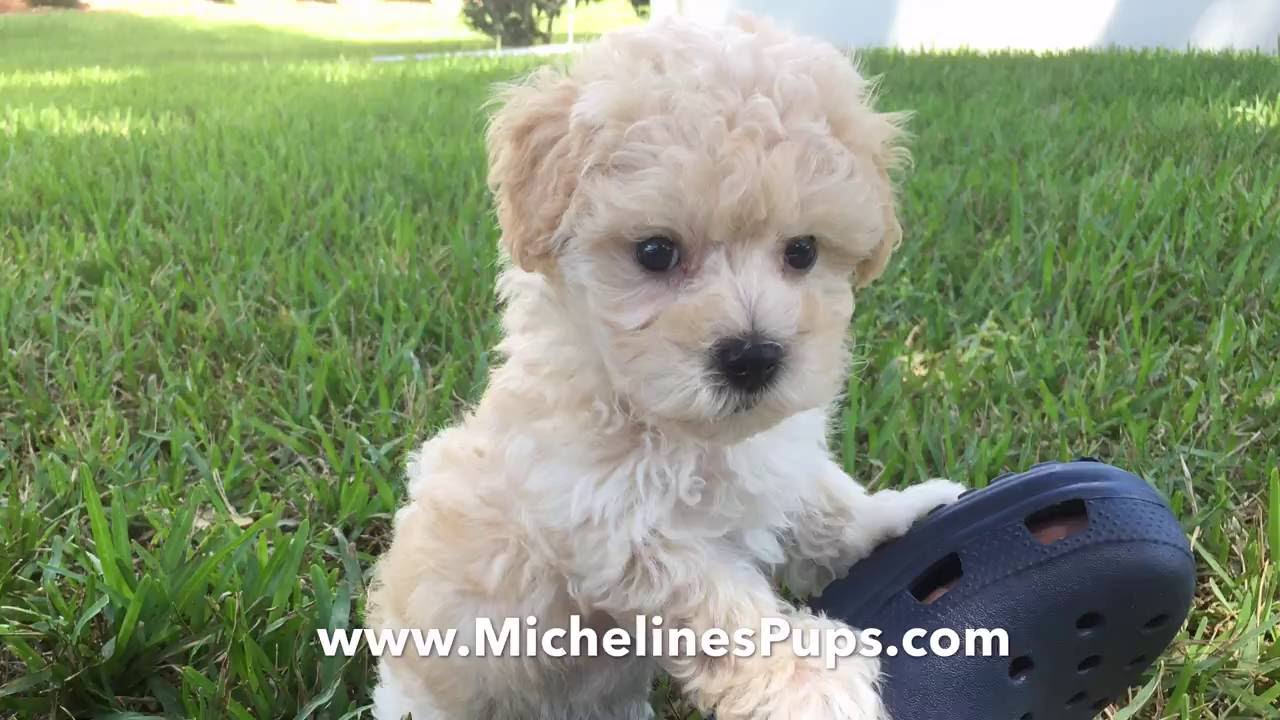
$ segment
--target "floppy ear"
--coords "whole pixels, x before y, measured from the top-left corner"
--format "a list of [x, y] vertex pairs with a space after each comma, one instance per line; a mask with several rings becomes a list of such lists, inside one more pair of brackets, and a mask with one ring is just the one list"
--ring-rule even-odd
[[867, 286], [884, 272], [890, 257], [902, 240], [902, 229], [897, 216], [896, 203], [896, 189], [890, 173], [909, 162], [909, 153], [901, 144], [906, 132], [902, 131], [908, 116], [903, 113], [883, 113], [875, 115], [874, 130], [871, 134], [875, 145], [872, 155], [876, 176], [874, 180], [879, 198], [885, 231], [870, 255], [859, 262], [855, 268], [856, 286], [860, 288]]
[[524, 270], [547, 272], [554, 257], [553, 236], [568, 206], [578, 180], [582, 144], [571, 139], [570, 112], [577, 95], [577, 87], [573, 80], [550, 68], [542, 68], [520, 82], [499, 88], [494, 100], [501, 105], [488, 127], [489, 186], [495, 197], [503, 247], [514, 262]]

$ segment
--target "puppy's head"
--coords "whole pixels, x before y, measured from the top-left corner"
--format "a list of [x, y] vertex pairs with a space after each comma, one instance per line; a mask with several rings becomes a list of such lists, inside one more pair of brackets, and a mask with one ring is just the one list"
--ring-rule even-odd
[[899, 116], [877, 113], [870, 107], [871, 88], [847, 57], [825, 43], [781, 32], [751, 19], [715, 29], [671, 21], [613, 34], [586, 52], [567, 73], [545, 69], [504, 90], [489, 132], [490, 172], [505, 250], [518, 268], [546, 275], [606, 368], [615, 391], [645, 420], [710, 435], [749, 434], [831, 401], [844, 385], [847, 357], [845, 339], [854, 304], [853, 290], [879, 276], [901, 236], [888, 172], [904, 153], [899, 148]]

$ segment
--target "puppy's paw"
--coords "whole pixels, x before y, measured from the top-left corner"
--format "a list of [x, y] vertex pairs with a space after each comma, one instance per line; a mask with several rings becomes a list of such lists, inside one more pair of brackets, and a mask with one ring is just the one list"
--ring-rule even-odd
[[901, 491], [901, 501], [920, 510], [917, 517], [925, 514], [934, 507], [950, 504], [956, 501], [965, 488], [957, 482], [944, 478], [935, 478], [906, 488]]
[[[851, 678], [831, 678], [823, 682], [811, 682], [800, 685], [795, 690], [785, 689], [780, 693], [770, 712], [754, 716], [760, 720], [814, 720], [818, 718], [836, 720], [891, 720], [874, 684]], [[850, 658], [845, 663], [869, 663], [878, 667], [875, 660]], [[840, 671], [831, 671], [824, 668], [822, 672], [838, 675]]]
[[815, 718], [830, 718], [840, 720], [890, 720], [889, 715], [881, 700], [878, 688], [879, 662], [876, 658], [855, 657], [842, 658], [835, 669], [829, 669], [819, 661], [799, 674], [793, 686], [784, 688], [778, 695], [779, 701], [766, 717], [770, 720], [807, 720]]
[[955, 502], [965, 488], [954, 481], [939, 478], [930, 480], [899, 490], [881, 491], [873, 496], [879, 504], [886, 531], [886, 538], [901, 536], [918, 520], [926, 515], [934, 508]]
[[[724, 720], [891, 720], [880, 697], [878, 685], [880, 675], [878, 659], [852, 655], [835, 659], [835, 668], [830, 668], [822, 656], [800, 657], [793, 654], [789, 639], [785, 646], [773, 648], [765, 669], [753, 668], [751, 676], [735, 688], [729, 701], [716, 707], [716, 718]], [[789, 619], [794, 634], [816, 632], [829, 639], [831, 632], [837, 628], [852, 632], [847, 625], [833, 619], [805, 614], [799, 614]]]

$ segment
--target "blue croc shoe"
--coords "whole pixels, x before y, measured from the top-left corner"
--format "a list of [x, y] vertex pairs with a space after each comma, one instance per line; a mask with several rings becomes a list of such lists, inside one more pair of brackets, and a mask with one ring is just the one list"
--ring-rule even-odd
[[[1081, 720], [1091, 718], [1141, 680], [1142, 673], [1169, 645], [1186, 617], [1194, 595], [1195, 567], [1187, 538], [1163, 499], [1140, 478], [1107, 464], [1086, 459], [1078, 462], [1041, 464], [1024, 473], [1000, 477], [985, 489], [968, 491], [954, 504], [937, 509], [903, 536], [882, 546], [809, 604], [856, 627], [881, 629], [885, 702], [894, 720]], [[916, 658], [893, 645], [910, 629], [954, 629], [961, 638], [961, 652], [948, 657], [932, 654]], [[966, 657], [963, 640], [967, 628], [1004, 629], [1009, 637], [1007, 657]], [[916, 640], [912, 646], [928, 649], [928, 640]]]

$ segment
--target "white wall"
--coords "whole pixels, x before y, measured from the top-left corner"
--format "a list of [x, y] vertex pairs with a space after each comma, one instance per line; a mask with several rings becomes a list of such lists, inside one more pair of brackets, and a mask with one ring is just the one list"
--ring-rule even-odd
[[1261, 49], [1275, 54], [1280, 46], [1280, 0], [651, 0], [654, 18], [677, 13], [717, 22], [737, 10], [770, 16], [795, 30], [825, 37], [838, 45], [857, 47], [892, 46], [913, 49], [1007, 49], [1049, 50], [1114, 46], [1223, 49]]

